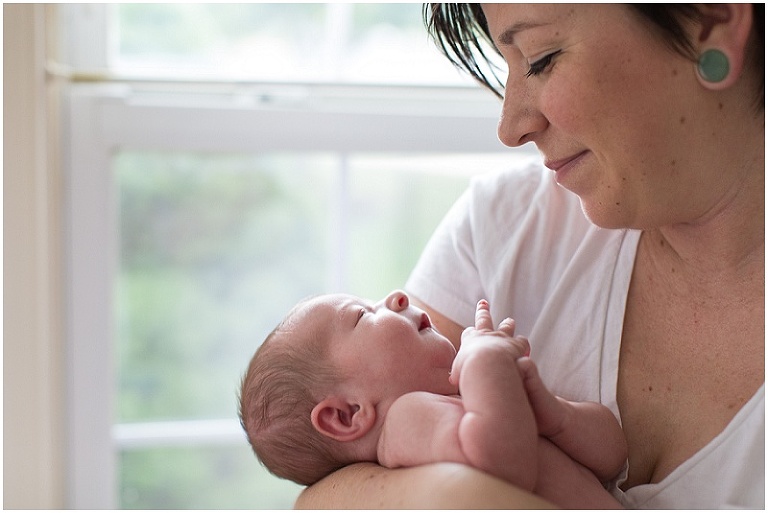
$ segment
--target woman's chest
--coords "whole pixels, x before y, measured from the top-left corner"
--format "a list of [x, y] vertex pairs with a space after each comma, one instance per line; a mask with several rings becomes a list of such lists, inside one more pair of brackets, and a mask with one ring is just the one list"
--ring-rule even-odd
[[617, 400], [630, 450], [630, 469], [625, 488], [660, 481], [706, 445], [723, 430], [764, 381], [764, 312], [761, 299], [754, 297], [687, 295], [677, 294], [642, 273], [642, 268], [636, 268], [627, 300], [619, 361]]

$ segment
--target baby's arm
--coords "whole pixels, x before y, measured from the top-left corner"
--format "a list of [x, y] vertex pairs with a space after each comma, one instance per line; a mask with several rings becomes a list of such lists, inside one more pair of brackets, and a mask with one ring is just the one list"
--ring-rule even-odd
[[458, 434], [462, 452], [473, 466], [502, 478], [527, 490], [532, 490], [536, 484], [537, 468], [537, 429], [524, 385], [515, 361], [528, 352], [529, 347], [527, 341], [521, 337], [514, 338], [514, 323], [510, 320], [503, 321], [495, 332], [486, 301], [482, 301], [478, 304], [475, 328], [469, 328], [463, 333], [461, 346], [453, 365], [451, 382], [458, 383], [465, 411], [460, 423]]
[[546, 437], [559, 447], [572, 458], [590, 469], [602, 481], [606, 481], [616, 476], [623, 466], [627, 457], [627, 447], [625, 438], [617, 420], [607, 407], [595, 402], [572, 402], [553, 395], [545, 386], [540, 377], [533, 361], [529, 358], [523, 358], [517, 361], [538, 426], [539, 434]]
[[533, 490], [537, 480], [538, 436], [535, 421], [516, 361], [530, 349], [526, 340], [520, 337], [513, 339], [514, 325], [510, 320], [502, 322], [497, 331], [493, 330], [487, 303], [482, 300], [478, 306], [475, 328], [468, 328], [462, 336], [462, 343], [452, 368], [451, 381], [459, 386], [461, 398], [441, 396], [424, 392], [409, 393], [396, 400], [387, 413], [377, 452], [380, 464], [387, 467], [410, 466], [440, 461], [465, 463], [508, 481], [526, 490]]
[[[458, 427], [465, 412], [460, 398], [443, 396], [424, 392], [412, 392], [397, 399], [387, 413], [378, 447], [378, 459], [382, 466], [392, 468], [402, 467], [421, 468], [426, 464], [442, 462], [471, 463], [463, 453], [459, 442]], [[602, 486], [593, 472], [574, 460], [545, 437], [535, 437], [538, 457], [538, 472], [535, 493], [560, 507], [568, 509], [617, 509], [621, 506]], [[461, 488], [462, 492], [478, 493], [474, 483], [471, 488]], [[513, 459], [508, 465], [519, 467], [523, 462]]]

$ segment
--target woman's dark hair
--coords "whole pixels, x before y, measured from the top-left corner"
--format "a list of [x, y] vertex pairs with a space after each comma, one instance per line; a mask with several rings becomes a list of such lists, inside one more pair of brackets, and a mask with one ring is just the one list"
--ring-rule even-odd
[[[489, 52], [499, 53], [492, 41], [486, 18], [479, 4], [469, 3], [445, 3], [443, 4], [424, 4], [423, 16], [427, 30], [439, 49], [455, 66], [467, 72], [474, 78], [501, 98], [503, 94], [504, 83], [495, 73], [496, 68], [487, 56]], [[693, 47], [686, 34], [684, 27], [685, 21], [697, 19], [700, 14], [699, 8], [692, 4], [626, 4], [657, 29], [661, 38], [674, 50], [691, 59], [695, 58]], [[752, 59], [752, 68], [761, 82], [757, 97], [759, 109], [764, 109], [764, 28], [765, 4], [753, 4], [753, 31], [755, 38], [751, 52], [748, 57]]]

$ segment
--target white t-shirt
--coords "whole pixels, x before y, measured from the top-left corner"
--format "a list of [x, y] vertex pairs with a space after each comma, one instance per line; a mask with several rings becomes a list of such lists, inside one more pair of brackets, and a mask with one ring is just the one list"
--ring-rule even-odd
[[[516, 333], [529, 337], [532, 355], [545, 382], [554, 393], [571, 400], [597, 401], [609, 407], [620, 420], [616, 397], [619, 354], [626, 300], [640, 233], [634, 230], [609, 230], [596, 227], [584, 217], [578, 197], [556, 185], [551, 172], [532, 162], [521, 169], [478, 177], [452, 208], [433, 235], [405, 287], [413, 295], [461, 325], [473, 325], [476, 301], [487, 298], [495, 323], [508, 316], [516, 320]], [[618, 487], [627, 472], [612, 487], [612, 493], [627, 507], [657, 509], [739, 507], [764, 509], [765, 484], [764, 449], [765, 432], [764, 384], [720, 435], [660, 483], [638, 486], [623, 493]]]

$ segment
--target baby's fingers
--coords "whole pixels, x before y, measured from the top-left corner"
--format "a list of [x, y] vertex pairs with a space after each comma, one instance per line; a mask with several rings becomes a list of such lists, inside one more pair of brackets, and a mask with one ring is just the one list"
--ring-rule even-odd
[[449, 382], [454, 385], [458, 386], [460, 378], [461, 373], [461, 369], [463, 365], [465, 357], [465, 353], [460, 351], [456, 358], [454, 359], [451, 370], [449, 374]]
[[475, 319], [475, 329], [480, 330], [486, 330], [493, 331], [494, 328], [489, 308], [489, 303], [483, 299], [478, 302], [476, 310]]
[[513, 337], [513, 344], [519, 349], [520, 353], [520, 357], [529, 357], [531, 350], [530, 344], [527, 338], [521, 336]]
[[503, 320], [499, 325], [498, 330], [504, 333], [509, 336], [513, 337], [515, 329], [515, 321], [508, 317]]

